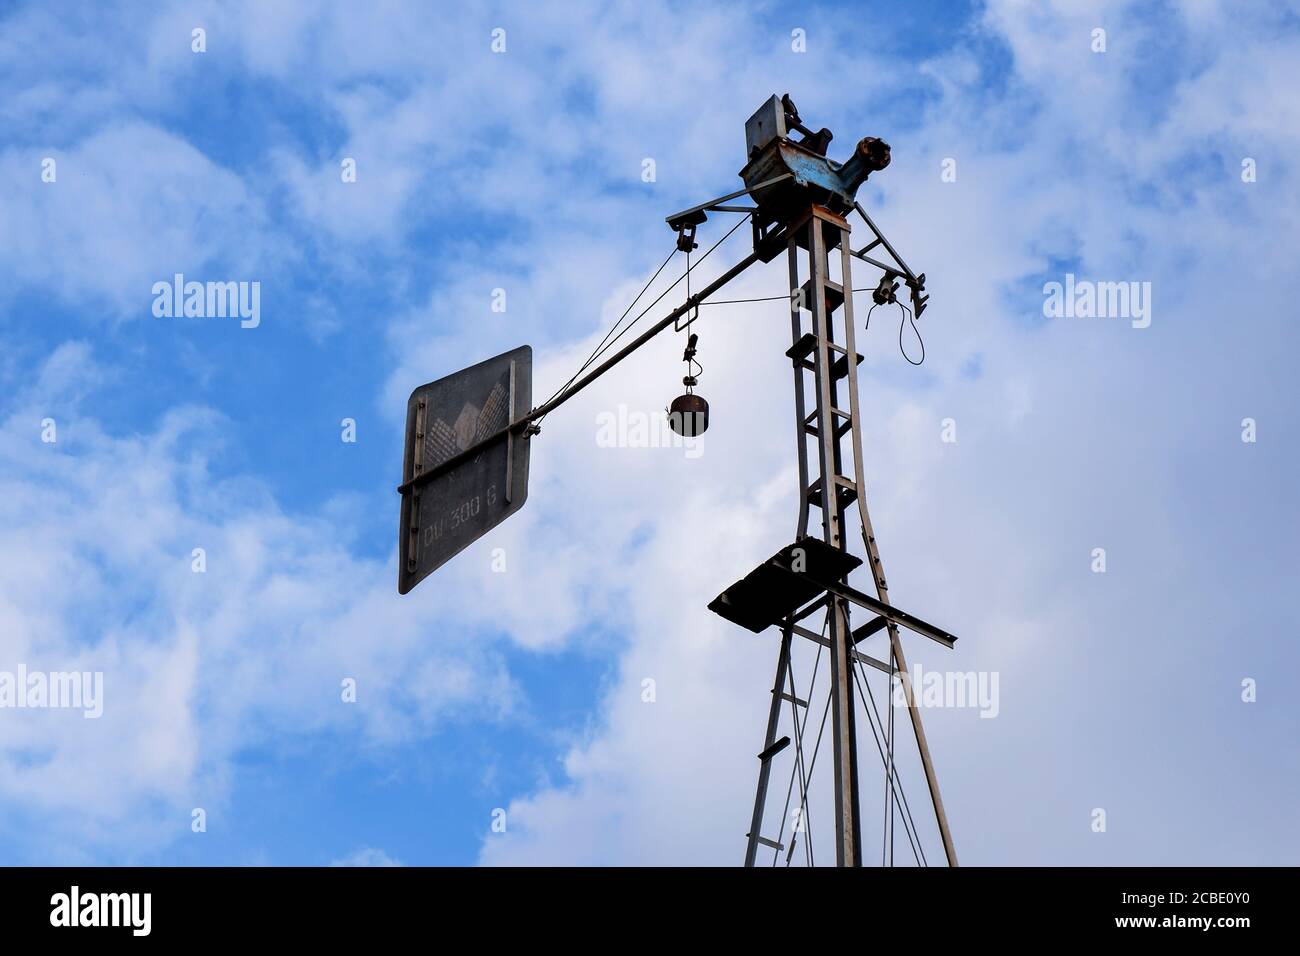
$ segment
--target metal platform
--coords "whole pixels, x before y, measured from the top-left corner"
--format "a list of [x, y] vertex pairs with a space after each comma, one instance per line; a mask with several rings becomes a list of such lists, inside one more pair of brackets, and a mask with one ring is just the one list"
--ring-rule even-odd
[[[830, 546], [820, 539], [805, 537], [783, 548], [744, 577], [726, 589], [708, 605], [709, 609], [730, 621], [755, 633], [780, 622], [839, 582], [862, 563], [861, 559], [850, 553]], [[792, 567], [801, 567], [802, 571], [792, 571]]]

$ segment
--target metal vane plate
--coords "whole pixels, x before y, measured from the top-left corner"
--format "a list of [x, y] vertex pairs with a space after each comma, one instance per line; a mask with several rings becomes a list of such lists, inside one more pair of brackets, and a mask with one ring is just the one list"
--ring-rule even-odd
[[[422, 579], [523, 506], [526, 499], [530, 442], [516, 434], [505, 435], [481, 447], [477, 453], [426, 483], [403, 493], [399, 538], [399, 593], [407, 593]], [[408, 402], [403, 483], [410, 481], [502, 430], [531, 407], [531, 347], [523, 346], [413, 390]]]

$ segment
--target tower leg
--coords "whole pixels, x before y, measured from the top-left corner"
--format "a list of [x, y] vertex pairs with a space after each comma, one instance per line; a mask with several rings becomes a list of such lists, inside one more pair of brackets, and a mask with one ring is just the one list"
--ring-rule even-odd
[[770, 775], [772, 748], [775, 743], [780, 711], [785, 685], [792, 640], [792, 632], [788, 626], [783, 632], [773, 686], [763, 750], [760, 756], [761, 763], [744, 865], [751, 868], [755, 865], [757, 851], [761, 841], [761, 830]]
[[[817, 405], [815, 435], [817, 439], [823, 541], [838, 549], [844, 550], [843, 523], [847, 487], [851, 485], [842, 475], [841, 439], [844, 432], [843, 410], [839, 408], [838, 381], [834, 367], [836, 357], [829, 291], [834, 284], [829, 274], [828, 237], [843, 246], [846, 241], [838, 226], [819, 215], [817, 210], [810, 210], [804, 238], [809, 255], [809, 279], [800, 289], [807, 289], [805, 305], [812, 315], [813, 361]], [[861, 866], [861, 837], [852, 659], [853, 645], [846, 602], [836, 597], [827, 604], [831, 659], [832, 742], [837, 866]], [[798, 243], [798, 235], [792, 235], [790, 243]], [[856, 422], [847, 422], [855, 430]]]
[[858, 785], [855, 710], [853, 695], [853, 663], [849, 656], [852, 645], [846, 605], [837, 598], [828, 609], [831, 646], [832, 721], [836, 826], [836, 866], [862, 866], [860, 812]]
[[[888, 631], [891, 647], [903, 685], [910, 719], [916, 740], [948, 864], [955, 867], [958, 863], [919, 709], [916, 703], [897, 626], [890, 622]], [[877, 593], [881, 601], [890, 603], [887, 585], [866, 502], [861, 434], [858, 428], [859, 402], [856, 362], [850, 362], [848, 368], [849, 411], [855, 426], [852, 430], [854, 466], [858, 493], [857, 502], [865, 550]], [[855, 352], [855, 330], [851, 289], [851, 253], [846, 235], [841, 243], [842, 271], [845, 281], [843, 312], [845, 323], [846, 347], [851, 354]]]
[[892, 650], [895, 657], [900, 679], [903, 685], [909, 714], [920, 754], [947, 861], [950, 867], [958, 866], [957, 858], [932, 761], [919, 710], [917, 706], [906, 662], [896, 627], [889, 625], [889, 632]]

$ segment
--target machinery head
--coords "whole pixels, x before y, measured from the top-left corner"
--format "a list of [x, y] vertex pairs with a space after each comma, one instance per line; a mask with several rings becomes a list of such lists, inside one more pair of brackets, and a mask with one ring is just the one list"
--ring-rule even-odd
[[[842, 214], [852, 210], [856, 191], [872, 172], [883, 170], [890, 163], [890, 148], [882, 139], [867, 136], [858, 142], [851, 156], [843, 164], [830, 159], [825, 155], [833, 136], [825, 127], [815, 132], [803, 124], [790, 96], [772, 96], [746, 123], [748, 162], [740, 174], [758, 204], [756, 219], [764, 223], [779, 222], [816, 202]], [[790, 178], [758, 190], [753, 188], [788, 173]], [[799, 134], [799, 139], [791, 139], [792, 134]]]

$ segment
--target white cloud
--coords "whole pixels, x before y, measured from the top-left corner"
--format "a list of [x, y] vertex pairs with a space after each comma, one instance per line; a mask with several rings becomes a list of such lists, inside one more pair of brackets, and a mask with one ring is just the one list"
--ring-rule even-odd
[[[97, 844], [145, 850], [171, 838], [197, 805], [213, 813], [227, 800], [231, 757], [249, 746], [277, 747], [285, 734], [342, 733], [360, 749], [424, 734], [449, 716], [492, 720], [515, 707], [515, 691], [492, 644], [464, 642], [456, 632], [425, 627], [434, 607], [426, 598], [398, 605], [392, 563], [352, 557], [338, 542], [341, 535], [326, 517], [285, 514], [246, 479], [223, 479], [206, 462], [225, 429], [219, 417], [200, 408], [176, 409], [150, 434], [116, 438], [60, 395], [62, 381], [95, 379], [94, 361], [83, 346], [65, 346], [47, 362], [38, 386], [24, 396], [0, 429], [2, 498], [0, 513], [0, 669], [103, 671], [103, 717], [85, 721], [78, 712], [8, 711], [0, 725], [4, 796]], [[41, 420], [52, 414], [59, 429], [56, 444], [41, 443]], [[356, 680], [356, 703], [343, 703], [341, 683]], [[203, 548], [206, 572], [194, 573], [194, 548]]]
[[329, 866], [336, 867], [395, 867], [402, 866], [401, 862], [390, 857], [385, 851], [376, 848], [362, 847], [345, 857], [331, 862]]
[[[109, 317], [149, 318], [153, 299], [150, 289], [155, 281], [169, 281], [175, 272], [222, 280], [253, 275], [267, 264], [266, 250], [254, 239], [265, 219], [260, 206], [236, 176], [220, 167], [183, 139], [148, 124], [128, 121], [98, 130], [71, 148], [11, 147], [0, 153], [0, 200], [6, 208], [5, 226], [0, 229], [0, 259], [11, 290], [42, 289], [64, 304], [107, 303]], [[41, 180], [43, 158], [55, 159], [57, 179], [49, 184]], [[222, 275], [201, 275], [207, 268], [220, 268]]]

